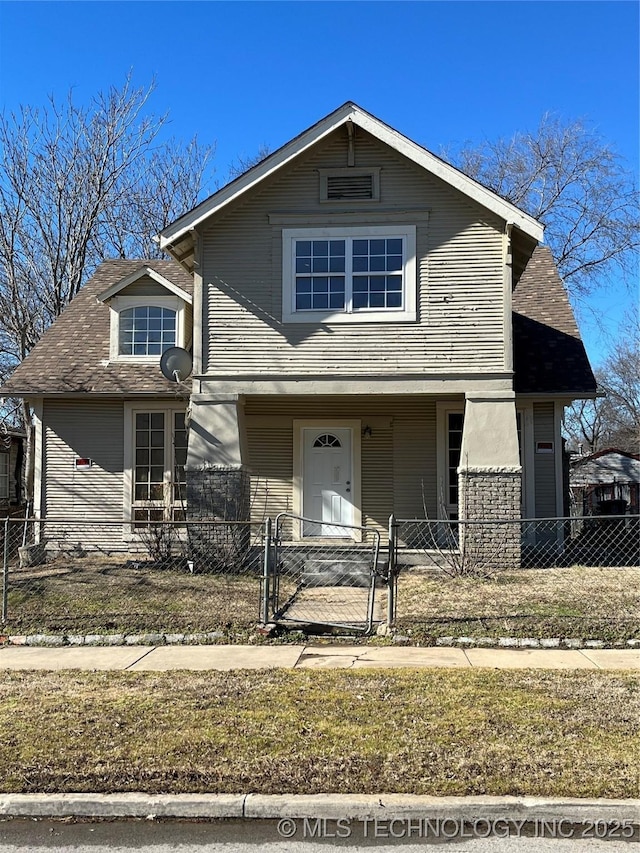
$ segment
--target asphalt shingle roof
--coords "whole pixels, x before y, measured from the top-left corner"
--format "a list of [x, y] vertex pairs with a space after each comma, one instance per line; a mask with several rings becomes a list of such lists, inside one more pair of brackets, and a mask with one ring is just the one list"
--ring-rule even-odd
[[[110, 323], [108, 306], [96, 300], [99, 294], [145, 265], [149, 266], [187, 292], [193, 293], [192, 277], [173, 261], [147, 260], [112, 260], [104, 262], [0, 390], [2, 396], [31, 396], [56, 393], [90, 393], [110, 395], [153, 394], [176, 393], [176, 385], [164, 379], [157, 365], [109, 362]], [[537, 246], [513, 293], [514, 382], [516, 393], [594, 393], [596, 385], [568, 298], [548, 247]]]
[[96, 300], [99, 294], [144, 266], [148, 266], [188, 293], [193, 291], [192, 277], [173, 261], [155, 260], [109, 260], [100, 265], [91, 279], [78, 293], [0, 390], [2, 396], [35, 396], [41, 394], [82, 392], [119, 395], [123, 394], [176, 393], [176, 385], [163, 378], [158, 365], [109, 362], [110, 344], [110, 329], [109, 306]]
[[514, 389], [518, 393], [579, 393], [594, 394], [596, 384], [563, 283], [557, 271], [551, 252], [547, 246], [537, 246], [513, 292]]

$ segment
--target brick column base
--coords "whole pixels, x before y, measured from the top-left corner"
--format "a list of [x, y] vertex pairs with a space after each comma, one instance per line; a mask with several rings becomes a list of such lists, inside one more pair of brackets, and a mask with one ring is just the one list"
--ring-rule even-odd
[[[247, 470], [239, 468], [223, 468], [211, 466], [205, 466], [186, 471], [187, 487], [187, 514], [190, 555], [197, 570], [230, 573], [240, 570], [249, 552], [251, 538], [249, 524], [238, 524], [232, 522], [248, 522], [250, 518], [250, 478]], [[197, 521], [216, 522], [215, 524], [196, 524]]]
[[460, 549], [471, 570], [475, 566], [478, 573], [489, 572], [499, 569], [519, 567], [521, 558], [521, 534], [520, 525], [516, 523], [498, 523], [506, 519], [519, 519], [521, 515], [521, 469], [466, 468], [459, 470], [459, 518], [462, 523], [466, 520], [480, 523], [460, 525]]

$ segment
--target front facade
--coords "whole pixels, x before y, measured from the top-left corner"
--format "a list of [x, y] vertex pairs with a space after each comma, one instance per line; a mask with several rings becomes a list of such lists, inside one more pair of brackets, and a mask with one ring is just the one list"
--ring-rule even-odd
[[[595, 394], [594, 382], [571, 310], [537, 222], [351, 103], [346, 104], [167, 228], [158, 238], [175, 262], [122, 261], [105, 263], [8, 382], [2, 393], [29, 397], [37, 414], [36, 509], [42, 514], [76, 514], [140, 520], [151, 517], [262, 518], [286, 511], [309, 519], [296, 529], [300, 538], [332, 538], [332, 525], [372, 525], [384, 532], [389, 517], [474, 518], [550, 517], [563, 514], [561, 422], [564, 407], [573, 399]], [[193, 374], [188, 382], [170, 383], [158, 371], [159, 354], [170, 345], [193, 352]], [[91, 341], [82, 363], [65, 343], [65, 334], [84, 318]], [[52, 353], [63, 360], [65, 371], [50, 370]]]

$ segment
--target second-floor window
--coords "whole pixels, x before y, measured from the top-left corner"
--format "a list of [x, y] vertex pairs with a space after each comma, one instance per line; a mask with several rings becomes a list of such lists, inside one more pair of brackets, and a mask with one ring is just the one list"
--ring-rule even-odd
[[110, 357], [111, 361], [122, 361], [158, 363], [161, 356], [167, 349], [177, 346], [185, 347], [185, 302], [176, 296], [157, 296], [117, 296], [110, 300], [111, 316]]
[[288, 229], [283, 232], [283, 321], [288, 322], [353, 322], [411, 320], [416, 319], [415, 226], [376, 226], [367, 228]]
[[147, 305], [121, 310], [119, 318], [119, 354], [134, 356], [159, 356], [167, 349], [176, 345], [176, 311], [167, 308], [151, 305]]

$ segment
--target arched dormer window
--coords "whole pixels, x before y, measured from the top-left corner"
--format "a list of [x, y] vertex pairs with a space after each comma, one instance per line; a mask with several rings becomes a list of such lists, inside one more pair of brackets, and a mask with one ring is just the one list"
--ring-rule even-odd
[[142, 305], [124, 309], [119, 312], [119, 329], [118, 352], [119, 356], [160, 356], [166, 349], [176, 346], [177, 340], [177, 312], [170, 308], [153, 305]]
[[110, 354], [111, 361], [151, 362], [156, 364], [165, 350], [175, 346], [185, 347], [185, 302], [174, 296], [142, 296], [138, 297], [118, 296], [110, 299], [110, 307], [112, 312]]
[[110, 308], [110, 327], [109, 360], [137, 363], [144, 362], [157, 364], [163, 352], [174, 346], [187, 348], [191, 347], [192, 321], [192, 294], [145, 264], [135, 269], [127, 276], [116, 281], [97, 297], [100, 302], [105, 303]]

